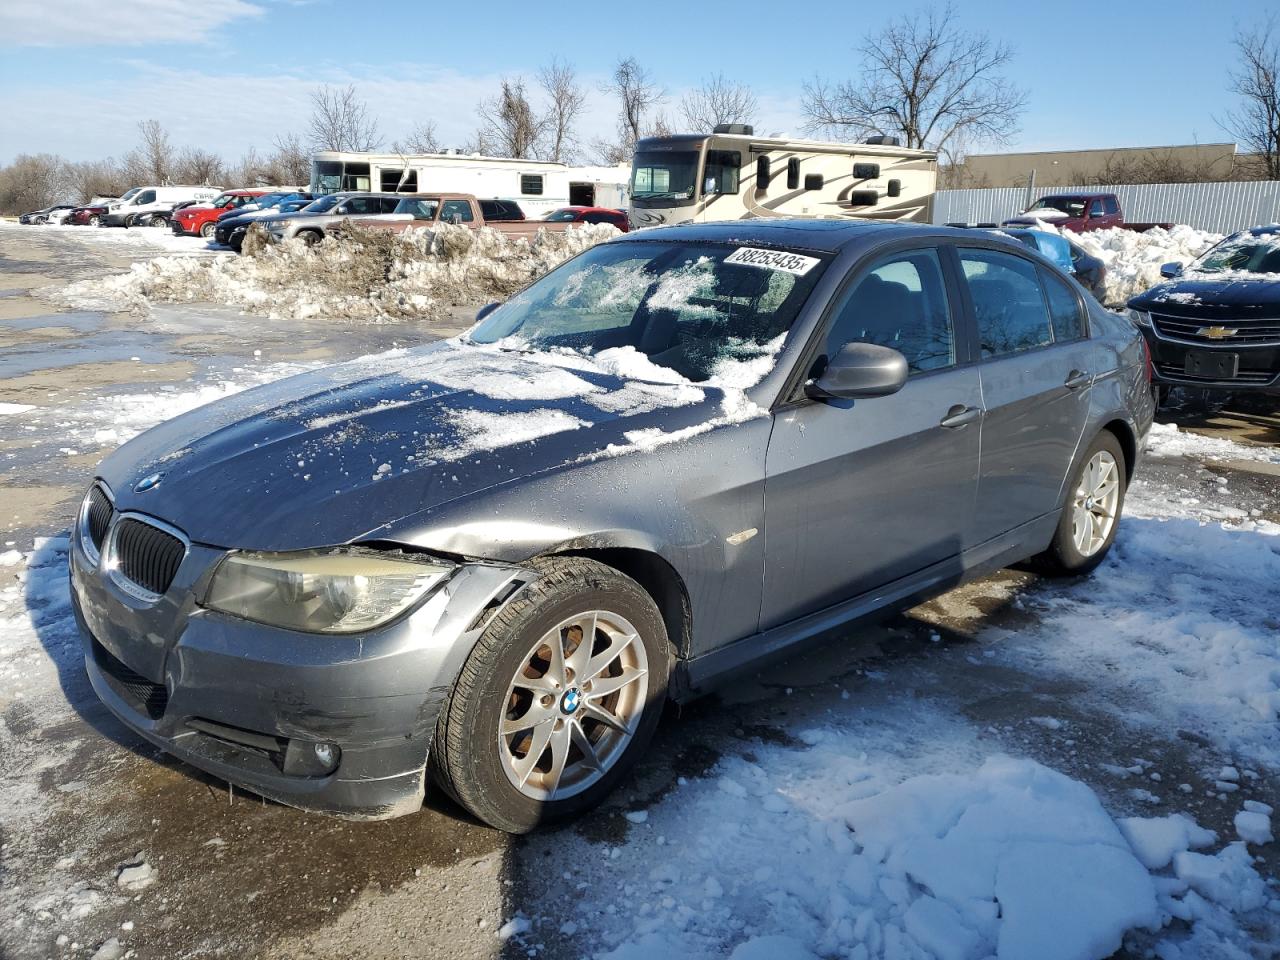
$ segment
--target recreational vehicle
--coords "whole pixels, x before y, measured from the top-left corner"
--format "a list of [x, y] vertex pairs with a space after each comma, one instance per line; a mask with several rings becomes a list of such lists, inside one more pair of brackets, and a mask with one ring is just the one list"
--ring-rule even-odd
[[749, 125], [727, 124], [718, 126], [712, 134], [689, 134], [644, 138], [637, 143], [630, 184], [630, 222], [635, 228], [690, 221], [709, 221], [767, 217], [858, 218], [928, 221], [930, 199], [936, 188], [937, 153], [900, 147], [890, 136], [859, 144], [755, 136]]
[[496, 199], [517, 202], [528, 218], [535, 219], [571, 203], [597, 204], [597, 197], [625, 206], [626, 168], [572, 168], [558, 162], [463, 155], [454, 153], [419, 155], [321, 152], [312, 155], [310, 190], [315, 195], [352, 191], [406, 193], [466, 193], [485, 199]]

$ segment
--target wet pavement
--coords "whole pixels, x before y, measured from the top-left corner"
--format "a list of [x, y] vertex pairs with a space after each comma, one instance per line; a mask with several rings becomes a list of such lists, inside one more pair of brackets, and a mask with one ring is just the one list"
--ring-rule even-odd
[[[1018, 600], [1039, 589], [1034, 574], [1004, 570], [875, 627], [859, 630], [667, 716], [639, 773], [608, 805], [569, 827], [514, 840], [476, 823], [433, 793], [421, 814], [389, 822], [349, 823], [308, 815], [239, 792], [159, 753], [130, 733], [101, 707], [75, 663], [59, 672], [54, 705], [0, 696], [0, 780], [35, 784], [22, 806], [0, 814], [0, 957], [87, 957], [114, 935], [138, 958], [215, 957], [350, 958], [527, 956], [525, 945], [496, 935], [515, 907], [538, 903], [552, 916], [572, 897], [547, 873], [557, 845], [568, 835], [595, 843], [603, 856], [634, 829], [622, 813], [660, 797], [682, 778], [700, 777], [725, 755], [748, 755], [761, 744], [785, 740], [797, 719], [823, 716], [850, 696], [871, 723], [890, 724], [928, 702], [990, 731], [993, 746], [1031, 756], [1089, 782], [1107, 802], [1125, 808], [1124, 785], [1099, 778], [1096, 759], [1142, 756], [1162, 765], [1170, 786], [1223, 759], [1196, 733], [1154, 739], [1084, 697], [1091, 682], [985, 664], [978, 632], [995, 628], [1016, 632], [1034, 613]], [[22, 548], [63, 530], [98, 460], [115, 445], [82, 411], [111, 408], [114, 399], [172, 391], [176, 398], [210, 381], [241, 379], [268, 365], [328, 362], [428, 340], [453, 330], [409, 324], [359, 325], [270, 321], [207, 305], [159, 308], [147, 316], [53, 311], [29, 289], [118, 269], [129, 257], [53, 236], [31, 239], [0, 232], [0, 403], [32, 404], [29, 414], [0, 417], [0, 539]], [[1268, 443], [1280, 441], [1280, 404], [1242, 400], [1208, 410], [1178, 408], [1171, 416], [1186, 429]], [[1234, 497], [1280, 504], [1280, 478], [1271, 463], [1213, 465], [1211, 472], [1229, 476]], [[1145, 475], [1160, 483], [1216, 489], [1212, 476], [1187, 476], [1187, 461], [1149, 461]], [[134, 895], [118, 889], [116, 868], [140, 856], [158, 872], [154, 885]], [[1229, 807], [1199, 797], [1194, 813], [1203, 825], [1229, 833]], [[1084, 732], [1068, 747], [1027, 717], [1062, 716]], [[540, 939], [540, 957], [576, 957], [572, 939], [550, 927]]]

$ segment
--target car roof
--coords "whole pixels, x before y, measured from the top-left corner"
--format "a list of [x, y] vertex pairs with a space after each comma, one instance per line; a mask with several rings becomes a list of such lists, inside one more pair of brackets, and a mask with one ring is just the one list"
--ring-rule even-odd
[[1273, 223], [1271, 224], [1256, 226], [1249, 229], [1248, 233], [1255, 237], [1264, 236], [1268, 236], [1280, 234], [1280, 223]]
[[660, 239], [679, 241], [714, 241], [809, 249], [821, 252], [836, 253], [849, 246], [870, 240], [883, 241], [913, 238], [943, 238], [955, 236], [958, 228], [941, 227], [910, 222], [839, 219], [822, 220], [794, 218], [773, 218], [683, 224], [647, 229], [625, 235], [631, 240]]

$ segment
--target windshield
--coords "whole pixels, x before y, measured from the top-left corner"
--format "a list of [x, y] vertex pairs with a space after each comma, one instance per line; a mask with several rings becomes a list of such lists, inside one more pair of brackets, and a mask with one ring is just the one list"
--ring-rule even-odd
[[434, 198], [429, 199], [405, 198], [398, 201], [392, 213], [412, 215], [415, 220], [433, 220], [440, 201]]
[[338, 195], [331, 194], [319, 198], [313, 201], [303, 209], [308, 213], [322, 213], [337, 205], [344, 198]]
[[125, 193], [118, 199], [121, 201], [128, 201], [141, 191], [141, 188], [132, 188]]
[[551, 212], [544, 217], [544, 221], [553, 222], [571, 222], [575, 221], [578, 215], [576, 211], [568, 209], [562, 209]]
[[772, 366], [771, 358], [826, 265], [825, 260], [811, 256], [727, 245], [698, 243], [662, 243], [649, 241], [600, 244], [537, 281], [477, 324], [468, 335], [470, 341], [532, 351], [570, 350], [590, 355], [613, 348], [632, 348], [652, 362], [697, 383], [715, 377], [726, 382], [725, 365], [757, 360], [765, 362], [764, 370], [754, 365], [753, 384]]
[[638, 151], [634, 157], [631, 185], [632, 198], [645, 199], [672, 199], [685, 200], [693, 198], [699, 157], [697, 151]]
[[1209, 273], [1238, 272], [1261, 274], [1280, 274], [1280, 235], [1260, 236], [1247, 235], [1228, 238], [1207, 252], [1192, 268], [1195, 272]]
[[1039, 199], [1026, 213], [1033, 213], [1039, 210], [1054, 210], [1075, 217], [1083, 215], [1085, 208], [1085, 201], [1079, 198], [1069, 197], [1056, 197], [1050, 196]]

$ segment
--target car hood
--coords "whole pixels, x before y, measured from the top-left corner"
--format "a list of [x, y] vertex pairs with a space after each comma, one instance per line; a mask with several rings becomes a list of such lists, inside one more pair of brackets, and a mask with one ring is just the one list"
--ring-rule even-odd
[[581, 461], [642, 448], [680, 431], [696, 431], [726, 420], [726, 411], [744, 409], [742, 394], [684, 382], [663, 384], [624, 378], [585, 358], [540, 354], [535, 357], [451, 342], [351, 361], [249, 390], [182, 415], [142, 434], [109, 455], [98, 473], [112, 490], [118, 509], [140, 511], [179, 527], [195, 542], [248, 549], [289, 550], [394, 536], [393, 524], [452, 500]]
[[1187, 276], [1157, 285], [1128, 302], [1131, 307], [1141, 310], [1203, 318], [1228, 317], [1237, 319], [1280, 316], [1280, 276], [1268, 274], [1251, 279], [1235, 275], [1223, 279], [1205, 274]]

